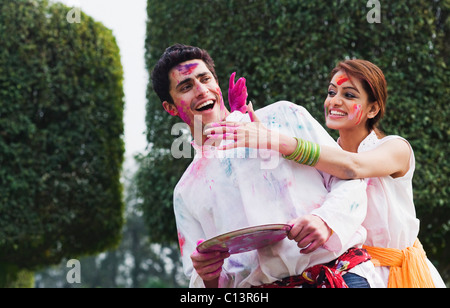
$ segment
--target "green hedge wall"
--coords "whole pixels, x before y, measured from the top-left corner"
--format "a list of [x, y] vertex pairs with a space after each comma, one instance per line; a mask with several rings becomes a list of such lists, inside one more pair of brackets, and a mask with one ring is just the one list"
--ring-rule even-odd
[[62, 258], [76, 258], [82, 255], [97, 253], [116, 246], [119, 242], [123, 221], [122, 187], [120, 177], [124, 151], [123, 134], [123, 102], [122, 71], [118, 47], [111, 31], [82, 13], [80, 23], [69, 23], [65, 16], [72, 9], [59, 4], [50, 4], [46, 1], [20, 0], [0, 0], [0, 228], [0, 273], [6, 268], [33, 269], [59, 263]]
[[[281, 100], [289, 100], [305, 107], [323, 124], [323, 103], [326, 97], [329, 73], [338, 61], [348, 58], [362, 58], [373, 62], [383, 69], [389, 85], [389, 96], [386, 116], [381, 125], [386, 134], [399, 134], [410, 141], [415, 151], [417, 163], [414, 181], [414, 195], [417, 212], [421, 222], [420, 238], [432, 260], [447, 278], [450, 270], [450, 248], [449, 159], [449, 116], [450, 74], [448, 69], [449, 41], [448, 36], [450, 23], [448, 17], [450, 2], [437, 0], [380, 1], [381, 23], [368, 23], [367, 16], [374, 8], [365, 0], [322, 1], [304, 0], [216, 0], [202, 1], [170, 0], [164, 1], [148, 0], [147, 49], [146, 58], [149, 72], [166, 48], [175, 43], [196, 45], [208, 50], [213, 57], [224, 95], [228, 92], [228, 78], [235, 70], [239, 76], [246, 76], [249, 96], [256, 108]], [[147, 157], [142, 157], [143, 167], [140, 175], [147, 180], [157, 152], [160, 166], [161, 149], [168, 149], [176, 136], [170, 136], [170, 125], [180, 121], [167, 116], [149, 84], [147, 112], [148, 140], [153, 149]], [[182, 173], [164, 173], [158, 174], [164, 183], [156, 200], [152, 182], [141, 182], [144, 210], [153, 217], [172, 217], [172, 190]], [[175, 238], [176, 232], [173, 225], [161, 227], [157, 220], [148, 219], [155, 240], [166, 239], [168, 234]], [[176, 161], [168, 154], [166, 160], [182, 169], [189, 162], [185, 160]], [[329, 132], [336, 138], [337, 132]]]

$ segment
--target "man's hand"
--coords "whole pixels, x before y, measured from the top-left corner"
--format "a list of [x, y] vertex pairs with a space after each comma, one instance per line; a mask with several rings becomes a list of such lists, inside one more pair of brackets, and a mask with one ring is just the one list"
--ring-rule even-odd
[[322, 245], [329, 239], [332, 234], [332, 230], [328, 226], [320, 217], [313, 215], [307, 215], [298, 218], [287, 223], [293, 226], [288, 236], [289, 240], [294, 240], [298, 243], [298, 247], [301, 248], [300, 253], [306, 254], [310, 253], [314, 251]]
[[242, 77], [238, 80], [235, 85], [235, 81], [236, 71], [230, 77], [228, 93], [228, 98], [231, 112], [239, 111], [245, 114], [247, 111], [246, 101], [248, 96], [246, 84], [246, 79]]
[[191, 257], [192, 263], [193, 261], [193, 266], [199, 275], [203, 280], [207, 288], [218, 288], [218, 279], [222, 271], [222, 267], [224, 263], [224, 259], [228, 258], [231, 255], [227, 252], [219, 252], [205, 253], [201, 253], [195, 250]]

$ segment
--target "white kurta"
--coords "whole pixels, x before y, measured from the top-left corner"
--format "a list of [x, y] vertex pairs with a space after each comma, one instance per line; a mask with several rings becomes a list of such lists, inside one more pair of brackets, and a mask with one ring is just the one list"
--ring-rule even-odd
[[[415, 168], [415, 162], [414, 153], [409, 143], [405, 139], [398, 136], [388, 136], [378, 140], [374, 131], [359, 145], [358, 152], [364, 152], [372, 150], [376, 148], [389, 140], [398, 139], [404, 140], [410, 147], [411, 151], [410, 166], [409, 171], [403, 177], [393, 178], [390, 176], [366, 179], [367, 183], [368, 205], [367, 216], [363, 224], [368, 233], [365, 245], [370, 246], [401, 249], [413, 246], [419, 232], [419, 221], [417, 218], [413, 198], [413, 194], [412, 181]], [[445, 287], [444, 282], [435, 268], [428, 259], [429, 267], [436, 287]], [[387, 287], [389, 272], [389, 267], [379, 267], [378, 270], [384, 281]]]
[[[309, 254], [300, 254], [296, 242], [285, 239], [275, 245], [254, 251], [233, 255], [225, 261], [219, 283], [219, 287], [249, 287], [272, 282], [286, 277], [300, 274], [306, 269], [317, 264], [324, 264], [335, 259], [351, 247], [361, 247], [366, 237], [366, 231], [361, 225], [366, 215], [367, 206], [366, 183], [360, 180], [344, 181], [318, 171], [314, 168], [301, 165], [285, 159], [276, 151], [259, 151], [247, 148], [225, 151], [217, 151], [213, 148], [204, 149], [195, 146], [196, 156], [178, 183], [174, 191], [174, 208], [183, 264], [185, 273], [190, 279], [190, 287], [204, 287], [204, 283], [193, 268], [190, 256], [194, 251], [198, 240], [207, 239], [241, 228], [270, 223], [286, 223], [295, 218], [309, 214], [317, 215], [325, 221], [334, 233], [324, 246]], [[328, 146], [338, 146], [325, 130], [303, 107], [287, 102], [279, 102], [256, 111], [257, 117], [270, 129]], [[363, 272], [370, 272], [371, 261], [356, 267]], [[237, 120], [242, 114], [233, 113], [227, 120]], [[249, 121], [247, 114], [244, 121]]]

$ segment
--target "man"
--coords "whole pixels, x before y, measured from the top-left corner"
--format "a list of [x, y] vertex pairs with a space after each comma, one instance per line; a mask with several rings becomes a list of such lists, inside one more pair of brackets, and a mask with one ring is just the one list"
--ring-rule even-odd
[[[263, 169], [263, 163], [273, 158], [280, 158], [279, 152], [268, 150], [234, 149], [222, 153], [212, 146], [201, 132], [206, 125], [227, 120], [249, 121], [248, 116], [238, 112], [230, 114], [224, 104], [214, 67], [214, 62], [206, 51], [196, 47], [177, 44], [167, 49], [152, 72], [153, 88], [160, 98], [164, 109], [173, 116], [178, 116], [188, 125], [194, 138], [193, 145], [197, 155], [176, 186], [174, 193], [174, 208], [183, 263], [186, 275], [190, 277], [190, 287], [252, 287], [278, 285], [315, 286], [340, 284], [341, 280], [347, 281], [350, 287], [355, 285], [352, 280], [368, 285], [367, 280], [374, 284], [373, 267], [364, 251], [353, 248], [361, 246], [365, 239], [365, 231], [361, 226], [366, 214], [367, 204], [364, 181], [343, 181], [310, 167], [297, 164], [284, 159], [276, 159], [277, 164]], [[293, 225], [288, 239], [260, 249], [239, 254], [219, 253], [199, 253], [196, 248], [199, 240], [208, 239], [227, 232], [251, 226], [286, 223]], [[256, 114], [265, 125], [289, 135], [332, 146], [338, 146], [321, 126], [305, 109], [288, 102], [279, 102], [258, 110]]]

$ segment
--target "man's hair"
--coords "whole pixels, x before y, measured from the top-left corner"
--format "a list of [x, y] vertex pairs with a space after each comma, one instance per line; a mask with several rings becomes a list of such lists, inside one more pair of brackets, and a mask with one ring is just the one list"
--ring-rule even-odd
[[162, 102], [166, 101], [173, 104], [174, 102], [170, 94], [170, 82], [169, 73], [173, 68], [182, 63], [188, 61], [198, 59], [203, 61], [211, 72], [218, 83], [218, 79], [214, 67], [214, 62], [206, 50], [201, 49], [197, 47], [178, 44], [172, 46], [167, 48], [155, 66], [151, 74], [152, 87]]

